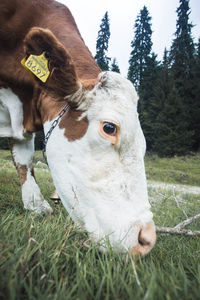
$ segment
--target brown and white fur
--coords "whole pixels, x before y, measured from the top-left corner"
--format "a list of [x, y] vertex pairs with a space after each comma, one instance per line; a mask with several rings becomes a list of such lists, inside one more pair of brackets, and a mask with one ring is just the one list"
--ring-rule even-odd
[[[25, 208], [40, 213], [47, 213], [52, 211], [47, 201], [43, 197], [36, 182], [32, 166], [32, 159], [34, 152], [34, 133], [43, 128], [46, 134], [50, 128], [52, 123], [67, 101], [70, 107], [52, 133], [47, 144], [47, 159], [54, 183], [63, 204], [75, 222], [84, 227], [96, 241], [102, 240], [102, 244], [105, 248], [103, 240], [107, 237], [113, 247], [122, 252], [127, 250], [135, 254], [146, 254], [152, 249], [155, 243], [155, 229], [148, 199], [144, 164], [145, 142], [137, 114], [137, 95], [131, 83], [119, 74], [110, 72], [101, 72], [81, 36], [69, 9], [53, 0], [1, 0], [0, 5], [0, 136], [9, 137], [14, 161], [18, 172], [22, 188], [22, 198]], [[20, 65], [21, 60], [30, 55], [39, 55], [44, 52], [48, 54], [48, 63], [50, 75], [45, 84]], [[105, 133], [104, 124], [112, 124], [116, 129], [114, 133]]]

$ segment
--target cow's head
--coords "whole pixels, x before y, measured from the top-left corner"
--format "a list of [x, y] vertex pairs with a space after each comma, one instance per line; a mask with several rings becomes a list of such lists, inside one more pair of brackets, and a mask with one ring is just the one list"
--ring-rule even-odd
[[[112, 72], [101, 72], [97, 81], [90, 90], [85, 89], [83, 82], [81, 83], [77, 76], [75, 67], [69, 54], [51, 32], [37, 29], [33, 29], [26, 38], [25, 44], [27, 53], [38, 47], [37, 54], [48, 51], [53, 72], [45, 84], [40, 84], [55, 102], [55, 95], [69, 102], [72, 108], [64, 115], [60, 123], [53, 131], [47, 145], [47, 156], [54, 183], [63, 203], [73, 220], [85, 228], [91, 235], [95, 241], [100, 241], [107, 237], [113, 247], [122, 252], [127, 250], [135, 254], [146, 254], [152, 249], [155, 243], [155, 229], [148, 199], [144, 164], [145, 142], [138, 117], [137, 108], [138, 97], [132, 84], [120, 75]], [[48, 120], [44, 123], [45, 133], [51, 126], [52, 120]]]

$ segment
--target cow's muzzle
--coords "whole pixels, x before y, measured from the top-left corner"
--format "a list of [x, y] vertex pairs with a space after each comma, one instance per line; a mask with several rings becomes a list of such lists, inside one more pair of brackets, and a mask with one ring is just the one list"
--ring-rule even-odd
[[150, 252], [153, 247], [154, 247], [156, 240], [156, 235], [155, 226], [153, 222], [150, 222], [146, 224], [146, 226], [141, 228], [139, 232], [138, 239], [138, 244], [132, 248], [131, 252], [134, 256], [145, 255]]

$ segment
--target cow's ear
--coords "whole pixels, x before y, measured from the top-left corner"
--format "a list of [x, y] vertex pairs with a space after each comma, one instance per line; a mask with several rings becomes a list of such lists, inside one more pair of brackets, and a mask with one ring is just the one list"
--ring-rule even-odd
[[[69, 53], [50, 30], [34, 27], [28, 33], [25, 38], [24, 42], [25, 58], [24, 63], [34, 75], [35, 80], [37, 81], [40, 86], [54, 97], [59, 98], [63, 98], [69, 95], [73, 95], [80, 87], [75, 67], [71, 57]], [[47, 67], [47, 74], [49, 71], [49, 74], [44, 75], [45, 71], [45, 63]], [[47, 77], [44, 82], [45, 75]]]

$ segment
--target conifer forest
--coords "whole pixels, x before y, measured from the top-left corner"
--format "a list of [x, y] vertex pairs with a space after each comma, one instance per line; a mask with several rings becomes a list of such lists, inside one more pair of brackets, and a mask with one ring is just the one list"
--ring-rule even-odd
[[[173, 39], [170, 50], [163, 49], [163, 57], [162, 61], [158, 61], [156, 53], [152, 52], [152, 28], [151, 17], [146, 6], [141, 9], [134, 23], [134, 28], [133, 39], [131, 43], [131, 51], [129, 59], [129, 65], [127, 77], [134, 85], [139, 95], [139, 103], [138, 108], [141, 124], [146, 140], [148, 153], [156, 153], [160, 156], [166, 156], [183, 155], [199, 151], [200, 147], [200, 37], [197, 44], [194, 42], [191, 31], [193, 24], [191, 24], [189, 19], [191, 10], [190, 9], [189, 0], [179, 0], [179, 5], [176, 10], [177, 14], [176, 26]], [[97, 39], [96, 48], [96, 54], [95, 58], [102, 70], [108, 70], [120, 72], [116, 57], [112, 61], [107, 55], [110, 34], [108, 12], [106, 12], [101, 24]]]

